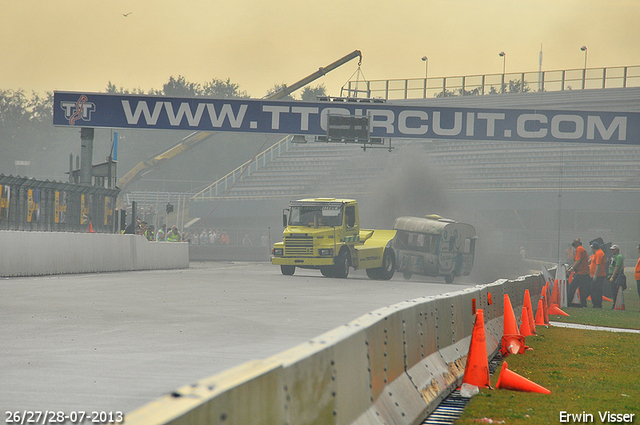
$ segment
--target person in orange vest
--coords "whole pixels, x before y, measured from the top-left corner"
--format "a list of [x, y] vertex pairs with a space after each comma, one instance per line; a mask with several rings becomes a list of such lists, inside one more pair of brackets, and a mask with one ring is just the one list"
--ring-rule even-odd
[[572, 244], [575, 251], [574, 263], [568, 268], [567, 272], [575, 271], [571, 284], [568, 289], [568, 299], [572, 301], [577, 288], [580, 292], [580, 304], [571, 306], [586, 307], [587, 303], [587, 299], [590, 293], [590, 288], [588, 255], [580, 240], [581, 239], [575, 239]]
[[[634, 276], [636, 281], [638, 294], [640, 298], [640, 257], [635, 267], [635, 276]], [[638, 245], [638, 253], [640, 256], [640, 245]]]
[[591, 297], [594, 308], [602, 308], [602, 289], [604, 281], [606, 277], [606, 259], [604, 253], [597, 242], [593, 242], [591, 246], [594, 253], [594, 257], [593, 260], [596, 266], [595, 271], [595, 275], [592, 279], [591, 292]]

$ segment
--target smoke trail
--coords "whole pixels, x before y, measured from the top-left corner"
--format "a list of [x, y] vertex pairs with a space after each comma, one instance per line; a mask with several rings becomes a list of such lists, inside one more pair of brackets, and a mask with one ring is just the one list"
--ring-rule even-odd
[[363, 198], [360, 208], [361, 219], [365, 227], [384, 228], [391, 228], [396, 217], [409, 216], [423, 217], [429, 214], [438, 214], [446, 217], [451, 211], [446, 182], [447, 178], [445, 173], [437, 167], [429, 157], [427, 152], [419, 147], [409, 147], [403, 149], [383, 171], [380, 178], [374, 183], [369, 195]]

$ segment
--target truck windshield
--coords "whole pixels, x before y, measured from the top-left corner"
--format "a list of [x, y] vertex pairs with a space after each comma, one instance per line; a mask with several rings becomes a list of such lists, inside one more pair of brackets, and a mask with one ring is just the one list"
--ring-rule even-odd
[[342, 204], [328, 204], [316, 205], [301, 205], [291, 206], [290, 213], [289, 225], [298, 226], [306, 226], [313, 227], [317, 224], [319, 226], [341, 226], [342, 222], [343, 208]]

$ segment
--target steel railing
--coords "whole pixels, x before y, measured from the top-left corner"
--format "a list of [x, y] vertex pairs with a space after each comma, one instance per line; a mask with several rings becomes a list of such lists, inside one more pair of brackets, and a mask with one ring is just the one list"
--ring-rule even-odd
[[341, 95], [347, 97], [360, 97], [394, 99], [409, 99], [511, 93], [616, 88], [636, 87], [640, 86], [640, 66], [621, 66], [623, 67], [591, 68], [498, 74], [484, 74], [463, 76], [376, 80], [362, 81], [349, 81]]
[[247, 177], [273, 160], [291, 149], [292, 144], [290, 136], [286, 136], [278, 142], [259, 154], [253, 159], [246, 162], [194, 195], [190, 200], [204, 200], [219, 197], [226, 193], [235, 183], [243, 178]]

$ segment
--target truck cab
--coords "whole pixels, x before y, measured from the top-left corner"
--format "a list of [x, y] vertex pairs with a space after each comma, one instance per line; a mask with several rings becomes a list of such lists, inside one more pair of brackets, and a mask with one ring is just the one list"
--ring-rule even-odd
[[271, 264], [280, 265], [282, 274], [293, 275], [296, 268], [319, 269], [323, 275], [329, 277], [346, 278], [351, 267], [355, 269], [366, 269], [369, 277], [373, 279], [391, 279], [395, 268], [395, 258], [391, 245], [391, 240], [395, 235], [395, 231], [385, 230], [363, 230], [360, 226], [357, 200], [351, 199], [316, 198], [292, 201], [288, 209], [283, 210], [283, 241], [273, 245]]

